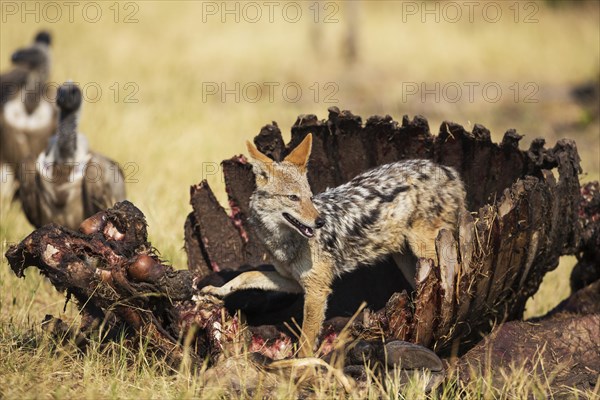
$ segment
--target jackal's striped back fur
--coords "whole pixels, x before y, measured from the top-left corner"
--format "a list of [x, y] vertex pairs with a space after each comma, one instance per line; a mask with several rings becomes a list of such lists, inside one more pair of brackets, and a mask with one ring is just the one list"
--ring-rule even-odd
[[429, 231], [444, 228], [453, 230], [456, 223], [458, 212], [464, 205], [465, 194], [462, 182], [454, 169], [446, 166], [440, 166], [429, 160], [410, 160], [383, 165], [356, 177], [347, 183], [315, 196], [314, 203], [325, 223], [315, 237], [324, 252], [330, 253], [335, 261], [335, 271], [336, 275], [353, 270], [358, 264], [369, 264], [386, 255], [404, 251], [405, 245], [409, 246], [417, 256], [436, 257]]

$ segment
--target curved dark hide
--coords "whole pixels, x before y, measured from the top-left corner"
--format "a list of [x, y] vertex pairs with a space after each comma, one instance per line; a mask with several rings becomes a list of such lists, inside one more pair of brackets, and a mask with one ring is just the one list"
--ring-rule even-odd
[[[579, 247], [581, 228], [578, 223], [580, 202], [579, 161], [575, 142], [561, 139], [553, 148], [545, 148], [544, 139], [535, 139], [528, 150], [519, 149], [520, 134], [508, 129], [500, 144], [492, 143], [490, 132], [477, 123], [471, 132], [452, 122], [443, 122], [437, 136], [432, 135], [427, 121], [419, 116], [397, 122], [390, 117], [373, 116], [363, 122], [361, 117], [332, 106], [327, 120], [319, 120], [315, 115], [300, 115], [291, 130], [291, 141], [285, 146], [277, 123], [263, 127], [254, 141], [260, 151], [276, 160], [282, 160], [310, 132], [314, 138], [308, 168], [308, 178], [314, 193], [344, 183], [365, 170], [383, 164], [404, 159], [427, 158], [456, 169], [465, 183], [469, 212], [459, 216], [459, 238], [444, 232], [436, 242], [439, 268], [430, 268], [426, 260], [417, 262], [417, 286], [413, 296], [387, 297], [406, 288], [399, 278], [377, 280], [374, 268], [361, 271], [355, 278], [348, 277], [348, 286], [357, 285], [347, 294], [337, 286], [330, 301], [329, 317], [351, 314], [363, 298], [370, 300], [371, 309], [380, 311], [374, 316], [391, 339], [412, 341], [442, 351], [460, 346], [462, 352], [474, 345], [496, 322], [522, 318], [526, 300], [536, 292], [545, 274], [556, 267], [561, 255], [577, 253]], [[191, 188], [191, 211], [185, 223], [185, 247], [188, 254], [188, 268], [198, 278], [226, 269], [236, 270], [242, 265], [255, 267], [270, 263], [269, 255], [248, 222], [249, 199], [255, 187], [253, 171], [242, 155], [222, 162], [231, 215], [227, 214], [205, 181]], [[271, 316], [259, 307], [260, 312], [249, 313], [249, 322], [257, 324], [272, 322]], [[235, 295], [231, 308], [241, 307], [236, 302], [255, 304], [258, 300], [248, 300], [244, 297], [257, 295]], [[272, 318], [279, 319], [299, 314], [297, 309], [279, 310]], [[380, 307], [384, 297], [390, 299], [385, 308]], [[383, 275], [396, 273], [390, 269]], [[390, 323], [399, 328], [389, 329]], [[338, 303], [348, 307], [340, 309]]]

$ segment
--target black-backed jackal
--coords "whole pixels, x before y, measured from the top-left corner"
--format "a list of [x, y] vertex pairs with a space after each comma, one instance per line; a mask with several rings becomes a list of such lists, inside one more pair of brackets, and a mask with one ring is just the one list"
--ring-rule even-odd
[[[221, 287], [205, 287], [202, 291], [221, 297], [240, 289], [257, 289], [304, 293], [305, 298], [300, 349], [300, 355], [304, 356], [312, 354], [325, 317], [327, 301], [333, 279], [362, 265], [373, 264], [385, 256], [403, 253], [407, 245], [417, 257], [435, 258], [435, 240], [440, 229], [444, 228], [455, 231], [459, 211], [464, 207], [465, 192], [462, 181], [454, 169], [426, 160], [410, 160], [383, 165], [357, 176], [349, 182], [313, 196], [306, 175], [313, 135], [309, 134], [282, 162], [275, 162], [263, 154], [249, 141], [247, 145], [256, 179], [256, 189], [250, 199], [251, 220], [258, 234], [274, 258], [276, 272], [250, 271], [242, 274]], [[414, 282], [414, 274], [406, 278]], [[403, 268], [404, 275], [411, 274]]]

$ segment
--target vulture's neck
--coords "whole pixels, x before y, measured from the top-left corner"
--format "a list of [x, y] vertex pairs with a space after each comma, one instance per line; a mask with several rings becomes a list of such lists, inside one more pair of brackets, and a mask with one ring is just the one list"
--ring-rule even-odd
[[79, 110], [68, 113], [61, 112], [60, 119], [59, 121], [57, 137], [58, 153], [60, 160], [65, 161], [73, 160], [77, 149], [77, 134]]

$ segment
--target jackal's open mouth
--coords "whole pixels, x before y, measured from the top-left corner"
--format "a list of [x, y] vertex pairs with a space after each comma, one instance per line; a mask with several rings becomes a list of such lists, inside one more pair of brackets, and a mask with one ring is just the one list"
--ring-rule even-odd
[[291, 224], [302, 234], [308, 238], [310, 238], [314, 236], [314, 230], [311, 228], [303, 224], [299, 221], [297, 220], [287, 213], [283, 213], [283, 217]]

